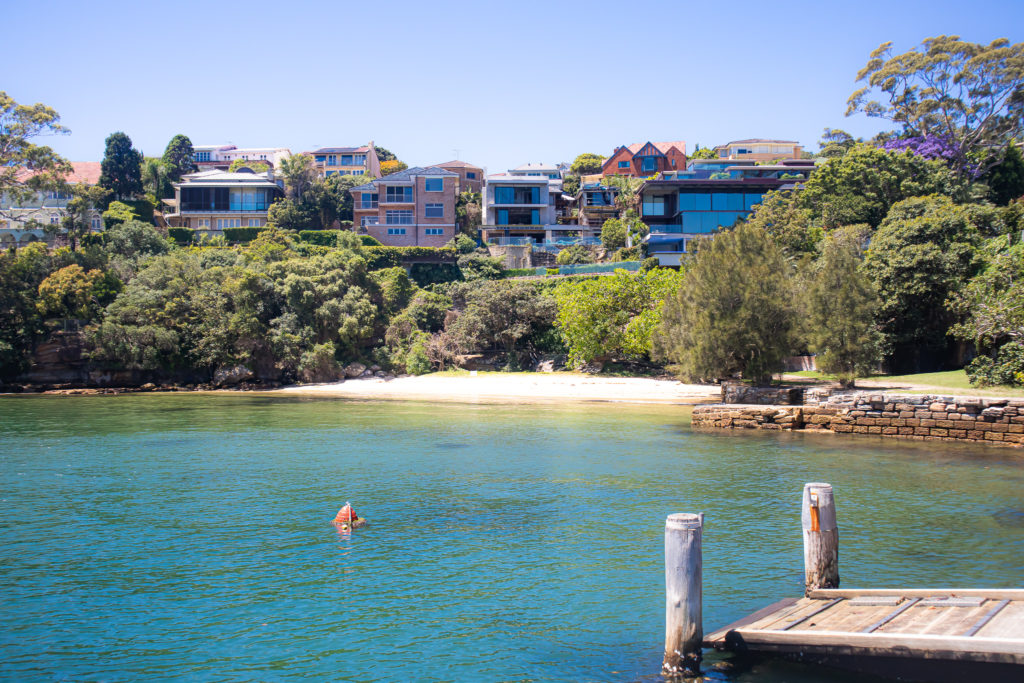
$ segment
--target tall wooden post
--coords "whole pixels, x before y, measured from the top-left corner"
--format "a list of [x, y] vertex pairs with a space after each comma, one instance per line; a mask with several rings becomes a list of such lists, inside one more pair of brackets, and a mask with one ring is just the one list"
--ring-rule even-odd
[[840, 581], [838, 562], [838, 532], [836, 520], [836, 513], [832, 485], [825, 483], [809, 483], [804, 485], [802, 505], [802, 521], [804, 548], [805, 576], [805, 593], [821, 588], [838, 588]]
[[679, 513], [668, 516], [665, 528], [666, 614], [666, 635], [663, 671], [670, 675], [695, 676], [699, 674], [702, 657], [702, 537], [703, 515]]

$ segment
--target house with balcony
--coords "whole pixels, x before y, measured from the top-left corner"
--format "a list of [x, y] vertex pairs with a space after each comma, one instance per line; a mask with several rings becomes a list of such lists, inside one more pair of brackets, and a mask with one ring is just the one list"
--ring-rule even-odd
[[782, 159], [800, 159], [802, 152], [802, 146], [795, 141], [768, 139], [746, 139], [731, 142], [712, 148], [720, 159], [741, 160], [770, 161]]
[[797, 191], [814, 170], [814, 161], [790, 160], [777, 165], [757, 165], [752, 159], [736, 163], [726, 160], [694, 160], [686, 171], [666, 173], [647, 181], [640, 189], [640, 218], [651, 230], [645, 241], [649, 256], [657, 257], [662, 266], [678, 266], [686, 254], [692, 251], [691, 241], [708, 237], [720, 230], [733, 227], [737, 221], [748, 217], [769, 191]]
[[577, 218], [579, 227], [587, 229], [583, 232], [596, 232], [598, 236], [606, 220], [619, 217], [620, 210], [616, 202], [619, 192], [618, 188], [598, 182], [589, 182], [582, 185], [576, 197]]
[[456, 200], [460, 191], [460, 175], [454, 172], [440, 167], [414, 167], [352, 188], [354, 226], [360, 233], [371, 235], [386, 246], [414, 246], [441, 247], [451, 240], [457, 233], [455, 214]]
[[381, 178], [380, 163], [372, 140], [367, 145], [356, 147], [325, 147], [303, 153], [312, 157], [321, 178], [325, 178], [334, 175], [364, 175], [374, 178]]
[[172, 184], [175, 191], [174, 200], [165, 200], [172, 211], [164, 216], [169, 226], [188, 228], [215, 235], [227, 228], [244, 227], [262, 227], [266, 225], [268, 209], [273, 202], [285, 195], [280, 183], [276, 181], [272, 169], [263, 174], [245, 170], [233, 173], [219, 170], [209, 170], [185, 175], [180, 182]]
[[479, 193], [482, 191], [484, 179], [484, 172], [483, 168], [458, 160], [455, 160], [432, 166], [440, 168], [459, 174], [460, 193], [468, 191]]
[[222, 170], [227, 171], [235, 160], [240, 159], [244, 161], [260, 161], [265, 163], [271, 168], [277, 168], [283, 159], [288, 157], [292, 154], [288, 148], [239, 148], [234, 145], [227, 144], [225, 145], [205, 145], [193, 146], [193, 159], [200, 171], [209, 170]]
[[650, 177], [662, 172], [686, 169], [686, 160], [685, 141], [649, 142], [617, 147], [610, 157], [603, 163], [600, 174], [605, 177], [617, 175], [635, 177]]
[[[71, 162], [71, 172], [64, 177], [64, 181], [69, 187], [37, 192], [26, 200], [17, 200], [5, 195], [0, 197], [0, 248], [25, 245], [37, 241], [44, 241], [51, 244], [61, 242], [56, 230], [62, 223], [66, 215], [66, 207], [72, 197], [70, 186], [78, 184], [93, 185], [98, 184], [101, 172], [101, 162]], [[93, 208], [88, 215], [92, 232], [100, 232], [103, 228], [100, 210]], [[24, 181], [24, 175], [18, 178]]]
[[514, 243], [518, 242], [540, 244], [559, 241], [569, 235], [577, 235], [581, 227], [570, 223], [572, 198], [562, 195], [562, 179], [549, 179], [546, 175], [514, 175], [510, 172], [487, 176], [483, 194], [481, 237], [486, 242]]

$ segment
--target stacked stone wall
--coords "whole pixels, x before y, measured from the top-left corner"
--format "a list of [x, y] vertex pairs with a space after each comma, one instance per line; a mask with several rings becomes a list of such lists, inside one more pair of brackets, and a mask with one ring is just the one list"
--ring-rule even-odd
[[692, 426], [709, 428], [828, 431], [837, 433], [870, 434], [920, 440], [940, 440], [980, 442], [1019, 446], [1024, 443], [1024, 400], [924, 395], [905, 395], [858, 393], [832, 395], [817, 405], [790, 406], [717, 405], [695, 407]]

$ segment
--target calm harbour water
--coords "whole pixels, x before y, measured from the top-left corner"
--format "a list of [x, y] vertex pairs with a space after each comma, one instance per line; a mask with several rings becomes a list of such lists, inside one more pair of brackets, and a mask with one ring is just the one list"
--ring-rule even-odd
[[[13, 681], [306, 680], [389, 681], [657, 681], [664, 635], [663, 523], [668, 513], [704, 511], [704, 628], [720, 626], [774, 600], [803, 592], [799, 494], [807, 481], [829, 481], [836, 487], [843, 586], [1020, 586], [1024, 581], [1024, 453], [1009, 449], [832, 436], [690, 432], [687, 408], [598, 404], [514, 406], [368, 402], [277, 397], [172, 394], [110, 397], [0, 397], [0, 679]], [[733, 678], [742, 681], [856, 680], [817, 668], [769, 662]], [[347, 536], [328, 522], [347, 499], [371, 525]]]

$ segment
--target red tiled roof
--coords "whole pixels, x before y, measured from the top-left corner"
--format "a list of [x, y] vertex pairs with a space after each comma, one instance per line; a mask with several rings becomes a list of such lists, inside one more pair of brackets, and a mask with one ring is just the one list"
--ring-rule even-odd
[[[656, 147], [664, 154], [668, 154], [669, 150], [673, 147], [677, 148], [680, 152], [685, 154], [685, 141], [679, 140], [680, 141], [654, 142], [650, 143]], [[647, 143], [637, 143], [627, 146], [630, 153], [634, 155]]]
[[[68, 184], [76, 184], [83, 183], [89, 185], [94, 185], [98, 184], [101, 173], [101, 162], [74, 162], [69, 162], [72, 168], [71, 172], [66, 175], [64, 179]], [[36, 173], [22, 170], [16, 174], [19, 181], [24, 181]]]

